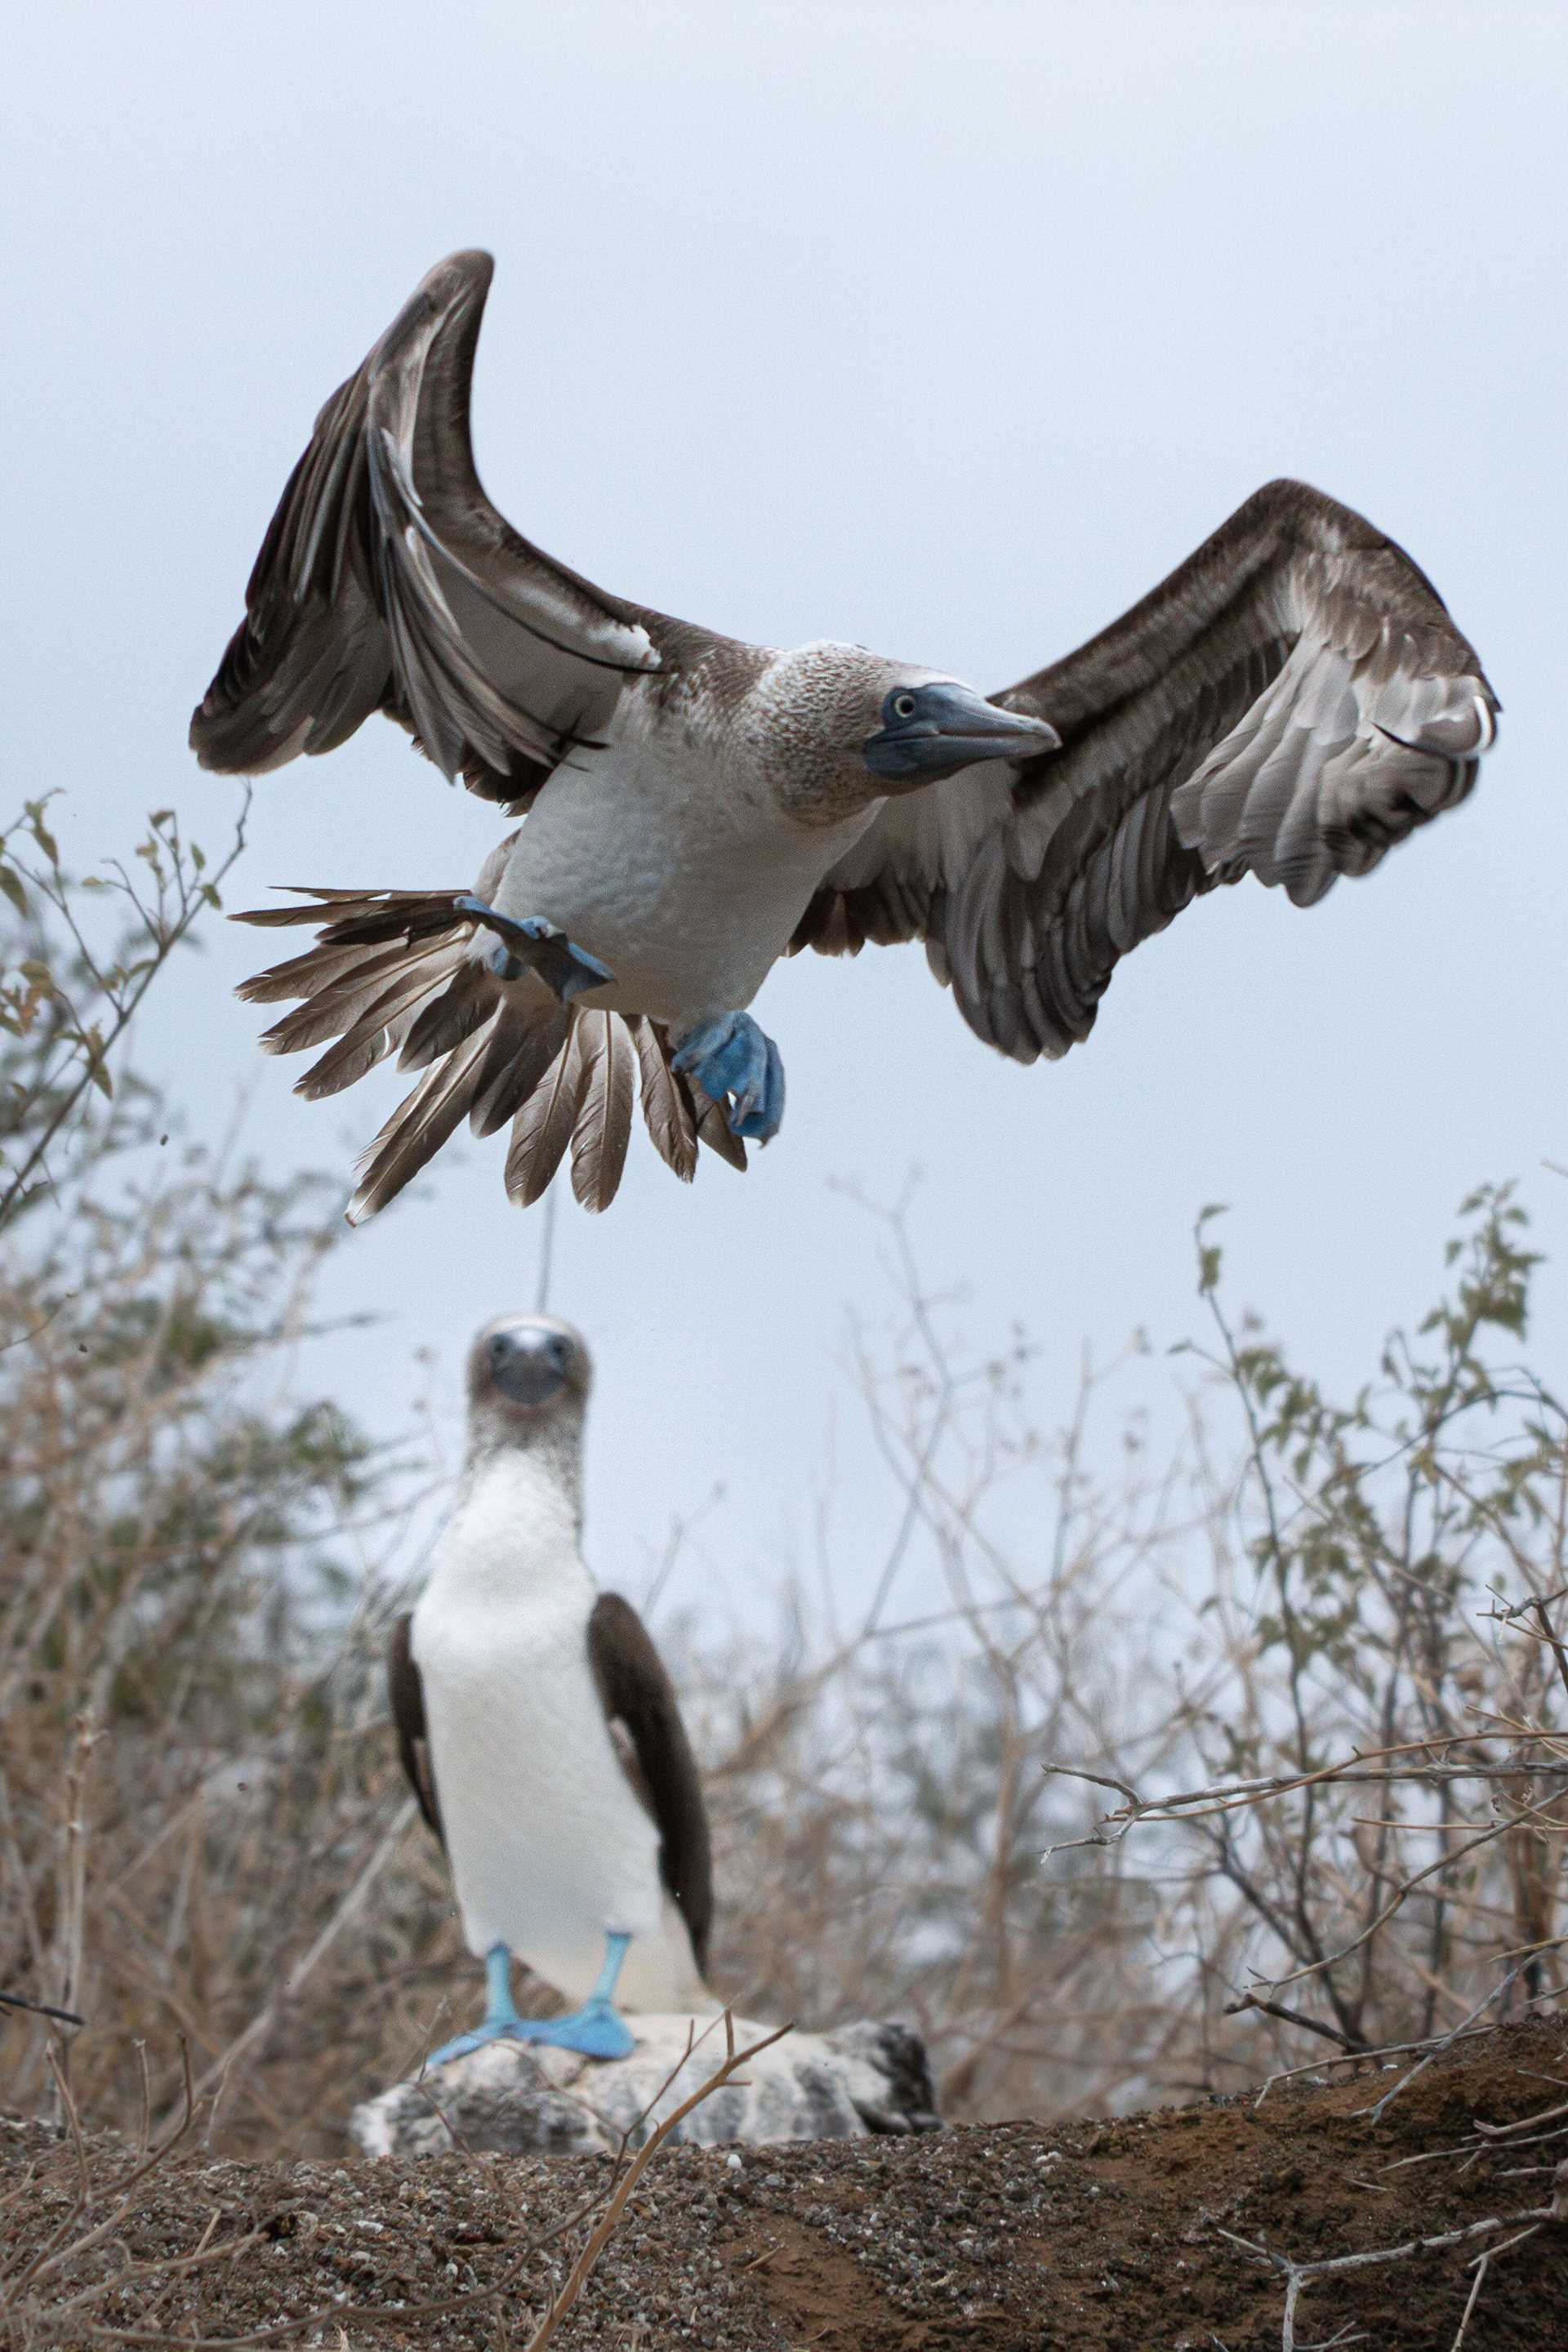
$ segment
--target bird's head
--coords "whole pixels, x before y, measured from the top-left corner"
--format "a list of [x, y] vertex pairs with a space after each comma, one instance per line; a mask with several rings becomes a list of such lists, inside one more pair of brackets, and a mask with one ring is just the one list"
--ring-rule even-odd
[[546, 1430], [581, 1423], [592, 1380], [592, 1362], [582, 1336], [563, 1322], [539, 1315], [511, 1315], [496, 1318], [485, 1327], [474, 1342], [468, 1359], [468, 1393], [471, 1414], [496, 1437], [511, 1443], [525, 1442]]
[[995, 759], [1020, 761], [1060, 747], [1060, 736], [1047, 720], [993, 703], [962, 681], [915, 671], [893, 681], [879, 700], [877, 729], [860, 745], [860, 758], [883, 792], [906, 792], [956, 773], [960, 769]]
[[798, 818], [808, 824], [833, 823], [882, 797], [911, 792], [984, 761], [1029, 759], [1060, 747], [1057, 730], [1042, 719], [988, 700], [978, 691], [952, 677], [885, 659], [862, 648], [837, 644], [808, 645], [775, 660], [753, 697], [751, 717], [775, 793]]

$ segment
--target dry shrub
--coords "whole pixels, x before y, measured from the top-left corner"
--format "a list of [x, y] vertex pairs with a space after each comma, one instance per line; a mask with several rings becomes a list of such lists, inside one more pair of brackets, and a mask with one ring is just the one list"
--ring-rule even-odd
[[[767, 1684], [735, 1662], [706, 1680], [728, 1892], [724, 1952], [762, 2013], [912, 2013], [930, 2042], [950, 2112], [988, 2117], [1220, 2090], [1313, 2059], [1428, 2040], [1563, 1990], [1563, 1846], [1568, 1822], [1568, 1413], [1518, 1357], [1535, 1259], [1510, 1189], [1486, 1188], [1464, 1204], [1446, 1294], [1415, 1334], [1389, 1339], [1374, 1381], [1343, 1405], [1326, 1397], [1249, 1318], [1237, 1331], [1221, 1301], [1219, 1253], [1201, 1221], [1198, 1284], [1215, 1328], [1175, 1461], [1156, 1474], [1134, 1438], [1108, 1478], [1089, 1473], [1092, 1380], [1071, 1430], [1045, 1446], [1017, 1431], [1016, 1366], [963, 1360], [919, 1282], [900, 1215], [892, 1220], [908, 1320], [888, 1367], [859, 1359], [860, 1388], [952, 1596], [944, 1622], [916, 1631], [900, 1655], [868, 1623], [818, 1664], [798, 1654]], [[1054, 1487], [1036, 1559], [988, 1534], [987, 1500], [1019, 1469]]]
[[[155, 2097], [174, 2096], [181, 2036], [209, 2091], [234, 2074], [233, 2133], [241, 2145], [309, 2126], [348, 2068], [397, 2068], [420, 2039], [408, 2006], [447, 1931], [437, 1871], [412, 1844], [396, 1899], [363, 1910], [367, 1864], [399, 1850], [390, 1829], [403, 1797], [382, 1730], [377, 1630], [356, 1606], [414, 1494], [399, 1449], [374, 1448], [330, 1401], [300, 1396], [296, 1359], [313, 1331], [312, 1288], [339, 1224], [335, 1186], [308, 1177], [268, 1185], [229, 1148], [188, 1146], [174, 1111], [108, 1059], [143, 994], [217, 896], [216, 869], [161, 815], [141, 846], [136, 881], [111, 868], [106, 886], [124, 935], [96, 948], [39, 803], [0, 845], [0, 886], [17, 916], [0, 976], [0, 1989], [87, 2018], [68, 2051], [79, 2097], [93, 2120], [134, 2124], [142, 2095], [139, 2045], [153, 2052]], [[41, 2026], [9, 2006], [0, 2010], [8, 2095], [24, 2107], [49, 2099]], [[352, 1958], [326, 2007], [295, 1998], [340, 1937]]]
[[[136, 2098], [135, 2040], [145, 2039], [172, 2071], [177, 2033], [189, 2038], [199, 2075], [215, 2077], [259, 2009], [277, 2002], [305, 1946], [347, 1900], [365, 1851], [382, 1843], [401, 1795], [380, 1728], [381, 1696], [353, 1601], [367, 1557], [384, 1539], [397, 1461], [374, 1452], [331, 1403], [293, 1396], [289, 1360], [310, 1328], [310, 1286], [327, 1241], [326, 1203], [303, 1184], [279, 1191], [193, 1150], [144, 1179], [127, 1172], [145, 1157], [90, 1161], [60, 1196], [69, 1216], [56, 1247], [32, 1258], [14, 1252], [0, 1288], [5, 1330], [29, 1335], [0, 1358], [0, 1987], [23, 1990], [89, 2018], [71, 2054], [87, 2111], [104, 2116]], [[370, 2063], [398, 2004], [381, 1990], [411, 1956], [375, 1935], [359, 1954]], [[354, 2019], [342, 2002], [337, 2017], [275, 2013], [272, 2040], [312, 2059]], [[268, 2090], [258, 2077], [247, 2096], [275, 2131], [311, 2098], [303, 2081]], [[13, 2097], [42, 2094], [42, 2046], [13, 2021]]]

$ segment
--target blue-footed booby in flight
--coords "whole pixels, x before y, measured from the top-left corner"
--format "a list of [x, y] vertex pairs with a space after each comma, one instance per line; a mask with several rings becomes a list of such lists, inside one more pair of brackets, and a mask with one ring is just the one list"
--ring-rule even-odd
[[338, 1040], [298, 1085], [310, 1097], [342, 1088], [391, 1052], [425, 1075], [367, 1152], [351, 1218], [387, 1202], [467, 1116], [480, 1135], [511, 1122], [507, 1188], [523, 1204], [538, 1198], [569, 1147], [578, 1197], [600, 1208], [619, 1183], [637, 1088], [657, 1149], [687, 1179], [703, 1142], [743, 1166], [744, 1140], [775, 1133], [784, 1100], [780, 1055], [746, 1010], [781, 955], [917, 940], [978, 1035], [1018, 1061], [1058, 1056], [1088, 1035], [1116, 961], [1205, 891], [1250, 872], [1307, 906], [1470, 792], [1498, 709], [1477, 657], [1423, 572], [1374, 526], [1306, 485], [1279, 480], [1256, 493], [1161, 585], [1081, 648], [991, 698], [946, 673], [829, 642], [783, 652], [742, 644], [602, 592], [523, 540], [485, 498], [469, 445], [469, 382], [492, 262], [473, 251], [439, 264], [320, 415], [257, 557], [241, 624], [192, 723], [192, 742], [205, 766], [251, 774], [340, 744], [377, 709], [401, 722], [444, 772], [526, 820], [495, 849], [471, 891], [321, 890], [242, 920], [321, 925], [319, 945], [247, 984], [251, 1001], [307, 1000], [264, 1040], [278, 1052]]
[[[468, 1358], [469, 1442], [457, 1503], [438, 1538], [428, 1581], [413, 1612], [395, 1621], [388, 1650], [389, 1693], [403, 1761], [426, 1821], [446, 1845], [467, 1943], [487, 1969], [485, 2021], [433, 2053], [437, 2065], [500, 2037], [542, 2042], [606, 2058], [627, 2054], [636, 2039], [618, 2009], [709, 2013], [715, 2006], [701, 1979], [713, 1907], [709, 1833], [700, 1779], [671, 1682], [637, 1613], [618, 1595], [597, 1592], [581, 1553], [581, 1448], [591, 1365], [582, 1339], [565, 1324], [540, 1315], [500, 1318], [479, 1333]], [[568, 2017], [524, 2021], [514, 2008], [510, 1965], [515, 1956], [578, 2005]]]

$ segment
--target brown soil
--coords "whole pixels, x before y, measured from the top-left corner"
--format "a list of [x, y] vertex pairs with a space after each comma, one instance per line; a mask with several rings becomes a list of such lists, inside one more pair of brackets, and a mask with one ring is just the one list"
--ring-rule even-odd
[[[1364, 2112], [1411, 2062], [1248, 2096], [1099, 2124], [989, 2126], [924, 2137], [724, 2152], [676, 2147], [658, 2158], [555, 2347], [652, 2352], [689, 2345], [727, 2352], [1258, 2352], [1282, 2345], [1283, 2277], [1265, 2258], [1226, 2240], [1225, 2231], [1305, 2263], [1381, 2247], [1552, 2204], [1568, 2113], [1491, 2142], [1475, 2126], [1515, 2123], [1568, 2103], [1568, 2024], [1528, 2023], [1462, 2043], [1419, 2074], [1376, 2125]], [[179, 2151], [130, 2194], [122, 2220], [12, 2305], [11, 2345], [229, 2339], [317, 2311], [331, 2319], [284, 2340], [361, 2352], [391, 2346], [521, 2347], [584, 2237], [581, 2211], [605, 2190], [610, 2163], [452, 2156], [424, 2161], [237, 2165]], [[1452, 2352], [1480, 2251], [1515, 2235], [1502, 2227], [1464, 2244], [1309, 2282], [1296, 2320], [1300, 2347], [1357, 2342], [1381, 2352]], [[1464, 2340], [1467, 2352], [1552, 2352], [1568, 2344], [1568, 2221], [1552, 2220], [1489, 2263]], [[38, 2125], [0, 2125], [0, 2258], [10, 2270], [58, 2232], [78, 2191], [75, 2153]], [[110, 2135], [86, 2146], [93, 2202], [68, 2234], [76, 2241], [112, 2214], [133, 2153]], [[201, 2248], [212, 2260], [172, 2273], [166, 2262]]]

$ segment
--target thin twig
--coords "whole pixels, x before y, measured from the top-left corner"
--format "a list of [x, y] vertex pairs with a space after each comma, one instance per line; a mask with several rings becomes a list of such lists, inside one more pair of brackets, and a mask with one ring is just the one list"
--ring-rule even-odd
[[82, 2028], [87, 2021], [76, 2011], [11, 1992], [0, 1991], [0, 2004], [35, 2013], [75, 2028]]
[[1517, 1979], [1530, 1964], [1527, 1960], [1519, 1963], [1460, 2022], [1453, 2031], [1439, 2041], [1369, 2109], [1360, 2111], [1374, 2124], [1380, 2122], [1387, 2107], [1458, 2039], [1472, 2027], [1482, 2014], [1502, 1999]]
[[1216, 2233], [1270, 2264], [1285, 2277], [1287, 2288], [1280, 2352], [1298, 2352], [1294, 2327], [1297, 2304], [1303, 2287], [1316, 2278], [1409, 2259], [1424, 2252], [1444, 2251], [1498, 2230], [1531, 2225], [1520, 2233], [1525, 2237], [1542, 2222], [1558, 2219], [1560, 2199], [1552, 2203], [1505, 2216], [1489, 2217], [1446, 2232], [1414, 2239], [1393, 2248], [1376, 2249], [1301, 2263], [1273, 2249], [1245, 2239], [1221, 2227]]
[[715, 2074], [660, 2122], [625, 2172], [568, 2276], [528, 2344], [525, 2352], [542, 2352], [577, 2302], [591, 2272], [618, 2224], [626, 2204], [652, 2161], [688, 2115], [736, 2076], [737, 2070], [795, 2029], [785, 2024], [739, 2052], [735, 2052], [732, 2014], [725, 2010], [726, 2056]]

